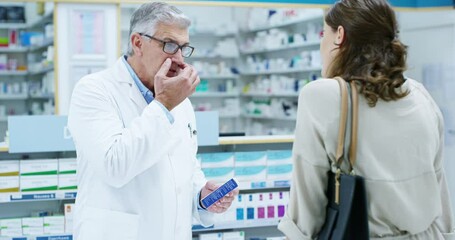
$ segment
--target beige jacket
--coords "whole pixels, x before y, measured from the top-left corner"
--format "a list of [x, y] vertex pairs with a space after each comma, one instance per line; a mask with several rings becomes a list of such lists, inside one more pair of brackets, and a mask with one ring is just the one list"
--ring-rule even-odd
[[[367, 192], [370, 235], [372, 239], [420, 239], [424, 240], [455, 239], [454, 225], [449, 195], [443, 168], [443, 120], [440, 110], [422, 85], [409, 78], [402, 87], [410, 91], [409, 95], [398, 101], [389, 102], [379, 101], [374, 108], [369, 107], [364, 97], [359, 97], [359, 124], [357, 162], [354, 168], [357, 174], [365, 177]], [[332, 79], [322, 79], [306, 85], [300, 93], [298, 114], [293, 151], [294, 170], [291, 191], [291, 197], [288, 210], [278, 227], [290, 240], [316, 239], [325, 219], [327, 171], [334, 170], [334, 162], [340, 110], [340, 94], [338, 82]]]

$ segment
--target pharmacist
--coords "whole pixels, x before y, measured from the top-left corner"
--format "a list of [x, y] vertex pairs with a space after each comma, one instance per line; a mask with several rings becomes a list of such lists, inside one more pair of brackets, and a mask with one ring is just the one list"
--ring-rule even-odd
[[188, 28], [191, 22], [180, 10], [167, 4], [154, 2], [142, 5], [133, 15], [131, 20], [128, 53], [122, 57], [109, 69], [83, 77], [75, 87], [71, 101], [68, 124], [75, 143], [78, 157], [78, 192], [75, 209], [74, 236], [76, 240], [142, 240], [146, 239], [167, 240], [192, 240], [191, 226], [193, 217], [204, 226], [213, 225], [213, 214], [225, 212], [230, 206], [238, 190], [230, 193], [205, 210], [199, 201], [217, 187], [213, 182], [207, 182], [196, 159], [197, 147], [195, 116], [190, 101], [186, 98], [193, 93], [200, 80], [196, 69], [184, 62], [184, 57], [189, 57], [194, 50], [189, 44]]

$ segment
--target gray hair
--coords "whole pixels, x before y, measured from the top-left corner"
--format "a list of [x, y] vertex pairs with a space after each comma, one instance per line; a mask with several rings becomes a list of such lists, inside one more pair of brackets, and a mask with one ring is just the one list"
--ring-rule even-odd
[[141, 5], [133, 14], [130, 21], [130, 27], [128, 43], [128, 48], [126, 54], [131, 57], [134, 54], [131, 42], [131, 37], [133, 33], [142, 33], [147, 34], [153, 36], [156, 31], [156, 27], [158, 23], [170, 24], [179, 26], [179, 27], [187, 29], [191, 25], [191, 20], [187, 17], [177, 8], [168, 4], [161, 2], [153, 2], [147, 3]]

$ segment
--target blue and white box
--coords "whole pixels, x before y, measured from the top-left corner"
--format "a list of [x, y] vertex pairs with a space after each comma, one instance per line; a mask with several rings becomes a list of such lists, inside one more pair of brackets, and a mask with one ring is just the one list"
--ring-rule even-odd
[[202, 172], [203, 171], [205, 176], [208, 180], [212, 180], [218, 182], [223, 182], [234, 177], [234, 168], [232, 167], [221, 167], [217, 168], [202, 168]]
[[266, 166], [267, 162], [267, 152], [265, 151], [254, 151], [252, 152], [236, 152], [235, 155], [235, 167], [250, 166]]
[[270, 150], [268, 151], [267, 152], [267, 165], [270, 166], [275, 165], [279, 165], [292, 164], [292, 151], [290, 150]]
[[234, 165], [234, 154], [231, 152], [222, 152], [220, 153], [207, 153], [201, 154], [201, 167], [204, 168], [210, 168], [217, 167], [215, 168], [224, 167], [233, 167]]
[[284, 164], [282, 165], [272, 165], [267, 167], [267, 180], [290, 180], [292, 176], [292, 171], [293, 165], [291, 164]]
[[235, 174], [234, 174], [236, 179], [241, 182], [254, 181], [261, 181], [266, 180], [266, 174], [267, 170], [266, 166], [251, 166], [247, 167], [235, 167]]

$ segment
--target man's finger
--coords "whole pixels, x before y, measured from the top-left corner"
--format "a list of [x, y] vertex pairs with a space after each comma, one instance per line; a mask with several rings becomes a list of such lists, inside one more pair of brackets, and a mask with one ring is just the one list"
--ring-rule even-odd
[[172, 62], [170, 58], [167, 58], [163, 63], [158, 71], [156, 75], [162, 76], [166, 76], [169, 71], [170, 68], [172, 64]]

